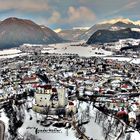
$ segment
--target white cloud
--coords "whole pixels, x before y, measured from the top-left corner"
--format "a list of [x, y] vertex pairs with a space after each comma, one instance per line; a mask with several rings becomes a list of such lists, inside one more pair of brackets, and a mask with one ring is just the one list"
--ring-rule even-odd
[[53, 30], [57, 33], [58, 33], [63, 30], [60, 28], [58, 28]]
[[58, 24], [68, 24], [73, 25], [77, 24], [75, 25], [80, 24], [77, 26], [80, 26], [86, 23], [90, 22], [90, 23], [95, 21], [96, 17], [93, 11], [92, 11], [86, 7], [82, 6], [82, 7], [75, 8], [77, 7], [70, 6], [67, 11], [66, 14], [68, 14], [63, 17], [58, 11], [53, 11], [52, 14], [48, 19], [48, 21], [46, 18], [46, 23], [49, 25], [57, 23]]
[[137, 1], [131, 1], [131, 2], [125, 5], [124, 8], [126, 9], [130, 9], [135, 7], [139, 2]]
[[140, 1], [136, 0], [130, 1], [132, 0], [129, 0], [129, 2], [116, 10], [112, 11], [111, 14], [108, 15], [110, 15], [117, 14], [121, 12], [130, 10], [134, 9], [138, 4], [139, 6]]
[[78, 8], [76, 8], [72, 6], [71, 5], [68, 9], [68, 18], [67, 22], [71, 23], [78, 22], [86, 22], [93, 21], [97, 18], [96, 17], [93, 11], [92, 11], [86, 7], [82, 6]]
[[114, 24], [118, 22], [122, 22], [127, 24], [132, 23], [136, 25], [138, 24], [135, 24], [139, 21], [135, 21], [137, 22], [131, 20], [128, 18], [127, 18], [120, 17], [116, 18], [104, 21], [99, 24], [104, 24], [109, 23], [110, 24]]
[[15, 1], [11, 0], [0, 0], [0, 10], [7, 10], [11, 9], [23, 11], [30, 11], [34, 12], [45, 11], [49, 9], [50, 8], [48, 4], [47, 0], [13, 0]]
[[61, 17], [61, 14], [57, 11], [53, 11], [52, 15], [51, 16], [48, 20], [48, 24], [56, 23], [60, 21]]

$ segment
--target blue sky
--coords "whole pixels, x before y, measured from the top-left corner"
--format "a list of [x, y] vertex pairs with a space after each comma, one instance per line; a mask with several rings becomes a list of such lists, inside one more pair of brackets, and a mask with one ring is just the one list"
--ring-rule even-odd
[[140, 20], [140, 0], [0, 0], [0, 20], [3, 20], [9, 17], [16, 17], [21, 18], [30, 19], [39, 24], [43, 24], [53, 29], [59, 28], [66, 29], [80, 26], [86, 26], [86, 27], [94, 25], [95, 23], [103, 21], [108, 19], [124, 17], [125, 18], [129, 18], [132, 20]]

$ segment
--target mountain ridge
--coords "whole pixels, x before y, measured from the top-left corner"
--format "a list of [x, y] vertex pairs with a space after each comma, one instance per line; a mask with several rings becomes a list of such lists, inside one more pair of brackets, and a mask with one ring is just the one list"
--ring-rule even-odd
[[15, 18], [17, 17], [10, 17], [0, 22], [0, 49], [7, 48], [17, 47], [25, 43], [38, 44], [45, 44], [63, 42], [63, 39], [62, 39], [53, 31], [47, 27], [41, 28], [41, 26], [40, 26], [34, 22], [30, 20]]
[[130, 23], [135, 25], [139, 25], [140, 27], [140, 20], [134, 21], [131, 20], [127, 18], [112, 18], [114, 19], [110, 19], [99, 23], [100, 24], [106, 24], [107, 23], [114, 24], [118, 22], [122, 22], [127, 24], [131, 24]]
[[140, 32], [134, 31], [133, 31], [129, 28], [125, 29], [123, 29], [115, 31], [107, 30], [99, 30], [94, 33], [89, 39], [87, 42], [87, 44], [91, 44], [102, 43], [106, 43], [119, 41], [119, 39], [128, 39], [126, 38], [140, 39]]
[[88, 30], [86, 31], [82, 34], [78, 36], [78, 40], [85, 40], [87, 41], [93, 33], [94, 33], [99, 30], [105, 29], [109, 29], [108, 30], [113, 28], [116, 27], [119, 29], [124, 28], [140, 28], [140, 21], [135, 21], [135, 22], [129, 19], [125, 18], [119, 18], [117, 19], [113, 19], [101, 22], [94, 25]]

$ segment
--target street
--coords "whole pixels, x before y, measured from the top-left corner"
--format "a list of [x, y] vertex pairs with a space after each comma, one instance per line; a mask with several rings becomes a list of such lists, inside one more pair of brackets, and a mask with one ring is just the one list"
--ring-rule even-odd
[[1, 120], [0, 123], [0, 140], [4, 140], [5, 128], [5, 126], [3, 122]]

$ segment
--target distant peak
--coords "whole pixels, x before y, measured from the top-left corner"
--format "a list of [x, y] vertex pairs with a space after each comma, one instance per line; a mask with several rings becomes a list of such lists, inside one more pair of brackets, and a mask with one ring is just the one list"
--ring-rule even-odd
[[58, 33], [62, 31], [62, 29], [60, 28], [58, 28], [53, 31], [57, 33]]
[[127, 24], [129, 24], [140, 25], [140, 21], [133, 21], [128, 18], [114, 18], [116, 19], [112, 19], [101, 22], [100, 24], [113, 24], [121, 22]]
[[34, 25], [38, 25], [32, 21], [27, 19], [23, 19], [15, 17], [10, 17], [6, 19], [1, 22], [3, 24], [23, 24]]
[[21, 20], [21, 19], [14, 17], [10, 17], [4, 20], [6, 21], [11, 20], [9, 21]]
[[14, 20], [19, 20], [19, 19], [15, 17], [12, 17], [9, 19]]
[[87, 30], [91, 27], [73, 27], [74, 30], [78, 29], [81, 30]]

